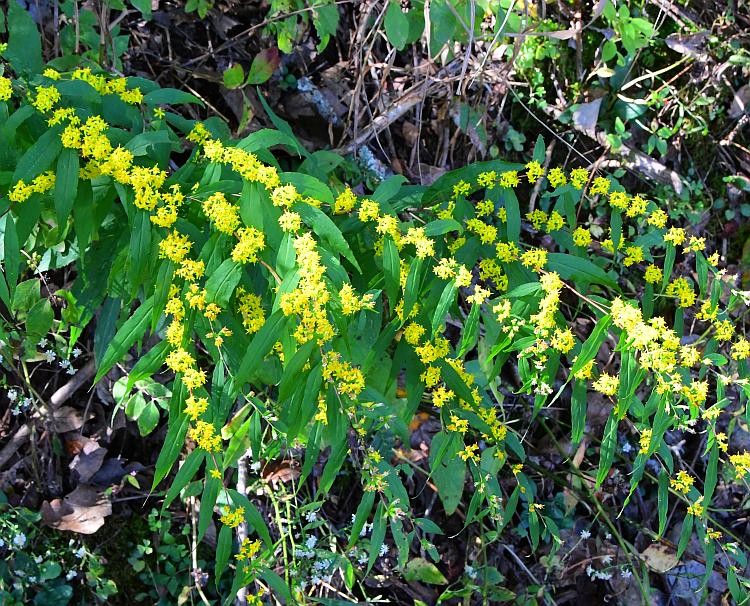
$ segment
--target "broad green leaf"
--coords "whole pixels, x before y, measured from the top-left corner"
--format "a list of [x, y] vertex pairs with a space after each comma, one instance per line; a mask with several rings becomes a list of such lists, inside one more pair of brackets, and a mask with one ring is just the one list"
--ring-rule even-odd
[[400, 289], [400, 259], [399, 254], [394, 242], [390, 236], [386, 236], [383, 241], [383, 267], [386, 292], [392, 309], [398, 304], [398, 297]]
[[597, 323], [593, 331], [582, 345], [581, 350], [576, 359], [571, 369], [570, 375], [573, 376], [586, 366], [590, 361], [594, 359], [602, 344], [606, 338], [608, 329], [611, 322], [611, 316], [607, 315], [601, 318]]
[[11, 213], [9, 211], [5, 217], [4, 250], [4, 255], [2, 260], [5, 279], [8, 286], [9, 298], [12, 299], [15, 291], [18, 279], [21, 260], [20, 253], [20, 244], [18, 238], [15, 221]]
[[458, 288], [454, 280], [450, 280], [445, 286], [434, 312], [431, 324], [433, 338], [434, 337], [445, 318], [451, 306], [455, 301], [455, 299]]
[[230, 299], [242, 276], [242, 265], [230, 259], [226, 259], [210, 276], [206, 282], [206, 301], [218, 304], [222, 309], [226, 307]]
[[657, 497], [658, 505], [658, 516], [659, 524], [657, 537], [661, 537], [666, 527], [669, 501], [669, 476], [663, 468], [658, 475], [658, 493]]
[[28, 183], [34, 178], [48, 169], [57, 158], [62, 148], [59, 129], [53, 128], [45, 131], [29, 149], [24, 154], [17, 163], [12, 179], [14, 183], [20, 180]]
[[54, 192], [54, 203], [59, 225], [64, 225], [67, 221], [70, 215], [78, 192], [79, 170], [79, 159], [78, 154], [75, 150], [65, 148], [60, 153], [57, 163], [56, 176]]
[[98, 382], [115, 364], [123, 358], [125, 354], [135, 343], [139, 339], [143, 336], [147, 328], [150, 324], [150, 315], [152, 307], [152, 299], [147, 299], [122, 326], [117, 332], [108, 347], [101, 361], [98, 366], [98, 371], [93, 383]]
[[600, 267], [596, 265], [590, 260], [563, 253], [549, 253], [547, 267], [549, 270], [557, 272], [563, 280], [570, 280], [575, 282], [599, 284], [613, 288], [617, 287], [616, 282], [605, 273]]
[[196, 449], [188, 455], [181, 467], [180, 467], [165, 496], [162, 508], [167, 508], [172, 501], [176, 498], [180, 491], [191, 481], [206, 458], [206, 452], [200, 449]]
[[31, 10], [17, 2], [7, 2], [7, 21], [9, 35], [7, 48], [3, 54], [3, 58], [7, 60], [15, 71], [35, 74], [41, 72], [43, 65], [41, 42], [41, 37], [31, 14]]
[[321, 239], [326, 244], [335, 252], [343, 256], [361, 273], [360, 267], [344, 236], [334, 222], [322, 211], [304, 202], [295, 204], [294, 210], [299, 213], [302, 219]]
[[269, 317], [253, 339], [244, 356], [235, 377], [236, 384], [235, 386], [237, 390], [241, 389], [244, 384], [251, 381], [266, 355], [270, 352], [273, 346], [280, 337], [283, 329], [287, 322], [287, 318], [280, 309], [278, 310]]
[[599, 487], [607, 476], [612, 464], [617, 443], [617, 435], [618, 421], [615, 415], [611, 414], [605, 427], [599, 456], [600, 456], [599, 466], [596, 481], [596, 487]]
[[218, 588], [222, 576], [227, 566], [232, 551], [233, 537], [232, 529], [228, 526], [222, 525], [220, 529], [216, 546], [216, 552], [214, 574], [216, 587]]
[[153, 106], [158, 105], [173, 105], [196, 104], [204, 107], [204, 103], [197, 97], [187, 92], [178, 89], [170, 88], [161, 88], [150, 92], [144, 96], [143, 101], [145, 105]]
[[448, 581], [435, 565], [423, 558], [414, 558], [407, 563], [404, 573], [404, 579], [411, 582], [415, 581], [435, 585], [441, 585], [448, 584]]

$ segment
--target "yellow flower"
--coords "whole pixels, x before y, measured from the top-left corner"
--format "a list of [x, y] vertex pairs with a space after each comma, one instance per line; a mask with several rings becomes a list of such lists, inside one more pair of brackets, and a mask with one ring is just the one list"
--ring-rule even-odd
[[195, 362], [194, 358], [186, 351], [180, 348], [171, 351], [166, 358], [165, 363], [174, 373], [185, 373]]
[[641, 433], [639, 440], [639, 454], [647, 454], [651, 445], [652, 435], [653, 432], [652, 429], [644, 429]]
[[37, 86], [35, 99], [32, 101], [32, 105], [41, 113], [45, 113], [51, 110], [60, 99], [60, 94], [55, 86]]
[[548, 233], [561, 229], [565, 224], [565, 219], [556, 211], [552, 211], [547, 222], [546, 229]]
[[279, 217], [278, 222], [282, 230], [286, 232], [296, 232], [300, 230], [302, 224], [300, 215], [298, 213], [290, 211], [286, 211]]
[[583, 189], [587, 182], [589, 177], [589, 174], [587, 170], [583, 168], [576, 168], [571, 171], [570, 177], [571, 183], [574, 188], [579, 190]]
[[191, 421], [197, 421], [200, 416], [208, 409], [208, 402], [206, 398], [196, 398], [191, 394], [186, 400], [185, 412]]
[[702, 504], [703, 496], [700, 496], [694, 503], [687, 508], [687, 513], [699, 517], [703, 515], [705, 508]]
[[655, 209], [650, 215], [648, 219], [647, 218], [647, 223], [659, 229], [664, 228], [668, 219], [667, 213], [661, 209]]
[[567, 183], [567, 179], [562, 169], [558, 168], [552, 168], [547, 175], [547, 178], [553, 188], [556, 188], [564, 185]]
[[193, 368], [189, 368], [183, 373], [182, 381], [186, 388], [191, 391], [202, 387], [206, 382], [206, 375], [205, 371]]
[[411, 322], [404, 330], [403, 334], [405, 341], [409, 344], [416, 347], [419, 343], [426, 330], [423, 326], [415, 322]]
[[209, 452], [217, 451], [221, 449], [222, 440], [220, 435], [217, 435], [213, 424], [198, 420], [194, 428], [191, 428], [189, 432], [190, 438], [195, 441], [198, 447]]
[[0, 101], [7, 101], [11, 98], [13, 90], [11, 80], [5, 77], [0, 77]]
[[479, 455], [477, 454], [478, 448], [478, 444], [474, 444], [464, 447], [466, 448], [458, 453], [462, 460], [466, 461], [470, 460], [476, 463], [480, 462], [479, 461]]
[[236, 231], [240, 223], [238, 207], [227, 200], [225, 196], [222, 192], [217, 192], [203, 202], [203, 210], [207, 217], [214, 223], [217, 230], [223, 233], [232, 234]]
[[644, 274], [644, 278], [647, 283], [652, 284], [656, 284], [660, 282], [663, 278], [663, 270], [654, 264], [650, 264], [647, 268]]
[[690, 490], [694, 483], [694, 478], [686, 472], [681, 470], [677, 473], [676, 478], [670, 479], [670, 485], [674, 490], [683, 494], [687, 494]]
[[529, 183], [534, 183], [543, 175], [544, 171], [542, 167], [539, 162], [535, 161], [530, 161], [526, 166], [527, 172], [527, 176]]
[[603, 177], [596, 177], [593, 182], [591, 187], [589, 191], [590, 195], [606, 195], [609, 191], [611, 184], [609, 180]]
[[335, 200], [334, 209], [334, 214], [343, 214], [351, 212], [355, 207], [357, 200], [356, 196], [348, 186]]
[[612, 396], [616, 395], [619, 387], [619, 377], [610, 375], [606, 373], [603, 373], [592, 385], [593, 389], [605, 395]]
[[535, 271], [540, 271], [547, 264], [547, 251], [543, 249], [531, 249], [521, 255], [520, 260], [523, 265], [532, 269]]
[[731, 454], [729, 458], [731, 463], [735, 468], [738, 475], [742, 477], [750, 473], [750, 454], [746, 450], [745, 452], [732, 455]]
[[256, 263], [258, 260], [258, 253], [262, 251], [265, 247], [264, 233], [253, 227], [246, 227], [238, 229], [237, 234], [239, 240], [232, 251], [231, 256], [232, 260], [239, 263]]
[[731, 339], [734, 334], [734, 327], [733, 323], [729, 320], [725, 320], [721, 321], [715, 321], [713, 324], [715, 331], [715, 338], [719, 341], [727, 341]]
[[500, 185], [505, 188], [514, 188], [518, 186], [520, 182], [517, 171], [506, 171], [501, 174]]
[[744, 337], [740, 337], [731, 347], [731, 353], [732, 357], [736, 360], [744, 360], [750, 357], [750, 342], [746, 339]]
[[684, 228], [671, 227], [664, 236], [665, 242], [669, 242], [676, 246], [680, 245], [684, 242], [686, 238], [686, 234]]
[[261, 542], [257, 540], [251, 542], [249, 538], [244, 538], [240, 547], [239, 553], [234, 557], [238, 560], [244, 560], [249, 561], [255, 558], [261, 547]]
[[244, 516], [245, 512], [244, 507], [239, 507], [233, 510], [231, 510], [228, 506], [224, 508], [225, 513], [220, 517], [220, 521], [231, 528], [234, 528], [244, 521]]
[[573, 241], [576, 246], [585, 247], [589, 246], [592, 241], [592, 237], [590, 231], [587, 229], [582, 227], [578, 227], [572, 234]]
[[494, 187], [497, 177], [497, 173], [494, 171], [489, 171], [480, 173], [477, 178], [477, 183], [480, 187], [484, 187], [490, 189]]

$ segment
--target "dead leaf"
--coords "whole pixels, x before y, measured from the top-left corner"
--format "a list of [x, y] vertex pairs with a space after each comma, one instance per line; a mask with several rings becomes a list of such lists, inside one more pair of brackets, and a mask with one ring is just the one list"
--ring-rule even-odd
[[738, 89], [735, 93], [733, 99], [729, 112], [729, 117], [737, 119], [750, 109], [750, 85], [746, 84]]
[[108, 496], [87, 485], [79, 485], [75, 490], [61, 499], [55, 499], [50, 502], [44, 501], [41, 507], [41, 513], [44, 523], [59, 530], [66, 530], [83, 534], [94, 534], [104, 523], [104, 518], [112, 513], [111, 501]]
[[82, 483], [86, 482], [94, 476], [101, 467], [105, 457], [107, 450], [99, 445], [99, 443], [95, 440], [84, 438], [85, 442], [82, 447], [73, 459], [69, 465], [70, 469], [78, 475], [78, 482]]
[[572, 112], [572, 119], [574, 123], [580, 130], [593, 137], [596, 135], [596, 127], [601, 104], [603, 99], [601, 97], [586, 103], [578, 104]]
[[81, 412], [69, 406], [63, 406], [50, 413], [51, 428], [54, 433], [60, 434], [78, 430], [83, 426], [84, 420]]
[[667, 546], [660, 543], [656, 543], [649, 546], [641, 555], [647, 566], [657, 573], [664, 573], [673, 568], [677, 565], [678, 559], [674, 550]]
[[708, 32], [703, 31], [690, 34], [685, 34], [673, 33], [667, 36], [665, 40], [667, 46], [676, 52], [697, 59], [704, 59], [708, 57], [705, 51], [705, 47], [708, 36]]
[[275, 486], [280, 482], [285, 483], [294, 481], [300, 477], [301, 473], [299, 463], [295, 460], [281, 460], [279, 461], [273, 461], [266, 464], [261, 473], [263, 479]]

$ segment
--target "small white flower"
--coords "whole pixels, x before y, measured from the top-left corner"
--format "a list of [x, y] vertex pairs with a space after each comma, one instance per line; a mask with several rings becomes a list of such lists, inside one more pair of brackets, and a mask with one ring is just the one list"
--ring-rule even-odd
[[469, 578], [474, 579], [477, 577], [477, 573], [476, 569], [469, 565], [465, 565], [465, 572]]
[[363, 565], [368, 562], [368, 556], [366, 553], [362, 553], [359, 557], [358, 559], [358, 563], [361, 565]]
[[18, 547], [21, 548], [26, 544], [27, 538], [25, 534], [23, 533], [18, 533], [13, 539], [13, 544]]
[[72, 366], [71, 366], [67, 369], [66, 374], [71, 375], [71, 376], [76, 374], [77, 370]]
[[588, 539], [591, 537], [591, 533], [589, 530], [585, 529], [581, 531], [580, 534], [581, 539]]
[[15, 401], [17, 401], [16, 400], [18, 396], [18, 391], [14, 388], [7, 390], [7, 396], [9, 400], [11, 403]]
[[43, 556], [39, 555], [37, 555], [34, 559], [35, 563], [40, 564], [43, 560]]
[[59, 362], [59, 367], [65, 369], [69, 368], [71, 366], [71, 362], [69, 360], [65, 359], [61, 359]]
[[38, 343], [38, 347], [39, 347], [43, 349], [47, 347], [48, 341], [46, 338], [42, 338]]
[[81, 355], [82, 351], [77, 347], [72, 350], [72, 354], [74, 358], [78, 358]]
[[606, 533], [605, 538], [607, 540], [611, 540], [612, 538], [612, 536], [610, 532]]
[[5, 541], [2, 539], [0, 539], [0, 548], [4, 547], [5, 545]]
[[602, 564], [606, 566], [611, 564], [612, 560], [613, 559], [611, 555], [607, 555], [602, 558]]
[[306, 540], [305, 544], [309, 550], [315, 548], [317, 542], [317, 538], [315, 536], [311, 536]]
[[29, 576], [28, 578], [28, 582], [31, 583], [35, 583], [37, 579], [36, 576]]
[[51, 363], [52, 362], [56, 359], [56, 355], [54, 351], [50, 350], [46, 350], [44, 353], [45, 358], [47, 363]]
[[388, 547], [386, 544], [382, 544], [379, 551], [379, 556], [381, 557], [385, 556], [388, 552]]
[[313, 511], [309, 511], [306, 515], [306, 520], [309, 522], [313, 522], [317, 520], [317, 512]]
[[623, 445], [622, 449], [623, 453], [627, 454], [631, 452], [632, 451], [632, 447], [630, 443], [629, 442], [625, 442]]
[[620, 572], [622, 578], [627, 579], [631, 578], [633, 575], [632, 571], [628, 569], [625, 569]]
[[77, 576], [77, 572], [74, 570], [70, 570], [66, 575], [66, 580], [68, 580], [68, 581]]
[[85, 547], [81, 546], [75, 553], [75, 555], [78, 559], [82, 559], [85, 556], [86, 552]]
[[22, 409], [27, 409], [32, 405], [32, 401], [31, 397], [25, 397], [22, 402], [21, 405]]

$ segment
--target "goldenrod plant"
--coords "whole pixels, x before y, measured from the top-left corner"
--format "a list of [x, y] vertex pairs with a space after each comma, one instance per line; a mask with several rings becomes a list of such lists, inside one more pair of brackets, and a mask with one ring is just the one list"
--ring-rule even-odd
[[[278, 566], [320, 548], [313, 539], [302, 546], [285, 524], [270, 525], [251, 497], [236, 487], [237, 465], [304, 448], [299, 486], [314, 476], [316, 498], [321, 502], [338, 481], [362, 497], [348, 535], [335, 537], [343, 554], [367, 547], [358, 574], [366, 576], [392, 536], [399, 570], [413, 571], [411, 548], [442, 529], [433, 521], [412, 517], [404, 479], [410, 470], [397, 452], [409, 439], [408, 425], [419, 411], [435, 418], [442, 427], [429, 444], [429, 477], [448, 516], [461, 506], [464, 528], [480, 521], [491, 544], [511, 531], [554, 554], [561, 543], [559, 529], [538, 489], [547, 471], [528, 456], [530, 435], [547, 435], [551, 444], [591, 445], [570, 470], [570, 489], [588, 502], [600, 524], [614, 532], [614, 521], [638, 489], [658, 493], [658, 517], [650, 536], [660, 541], [670, 515], [684, 518], [675, 555], [680, 558], [694, 535], [702, 547], [707, 579], [714, 567], [725, 574], [734, 601], [747, 601], [746, 554], [712, 502], [718, 483], [747, 487], [750, 453], [728, 449], [728, 434], [747, 403], [749, 344], [737, 319], [746, 313], [747, 293], [735, 289], [718, 255], [684, 226], [671, 225], [665, 202], [626, 192], [615, 178], [583, 169], [543, 168], [544, 142], [525, 165], [490, 160], [447, 173], [429, 187], [407, 185], [401, 176], [388, 178], [369, 194], [341, 181], [326, 156], [304, 149], [285, 122], [265, 108], [278, 130], [262, 129], [235, 141], [220, 120], [190, 121], [174, 109], [199, 99], [140, 78], [115, 76], [90, 65], [43, 65], [32, 45], [4, 48], [0, 84], [0, 228], [3, 244], [0, 296], [2, 364], [16, 365], [56, 323], [72, 327], [69, 348], [97, 314], [102, 325], [97, 382], [150, 334], [160, 341], [137, 359], [127, 386], [164, 372], [174, 377], [164, 415], [168, 428], [154, 471], [153, 488], [165, 485], [167, 507], [187, 488], [200, 502], [198, 538], [218, 522], [214, 582], [231, 573], [232, 589], [221, 598], [228, 604], [239, 589], [251, 586], [251, 599], [303, 604], [314, 587]], [[62, 315], [47, 313], [39, 274], [65, 267], [76, 270]], [[673, 428], [696, 434], [704, 444], [699, 477], [689, 473], [663, 438]], [[634, 546], [618, 535], [624, 569], [648, 601], [648, 572]], [[596, 493], [615, 472], [626, 478], [626, 494], [603, 505]], [[587, 432], [587, 406], [596, 401], [608, 415], [602, 435]], [[351, 588], [356, 578], [346, 554], [327, 560]], [[620, 435], [638, 445], [632, 459], [623, 456], [618, 441]], [[553, 430], [547, 421], [554, 409], [562, 422]], [[122, 309], [104, 303], [113, 297], [127, 302]], [[250, 538], [237, 538], [243, 524], [250, 526]], [[44, 307], [45, 326], [34, 327]]]

